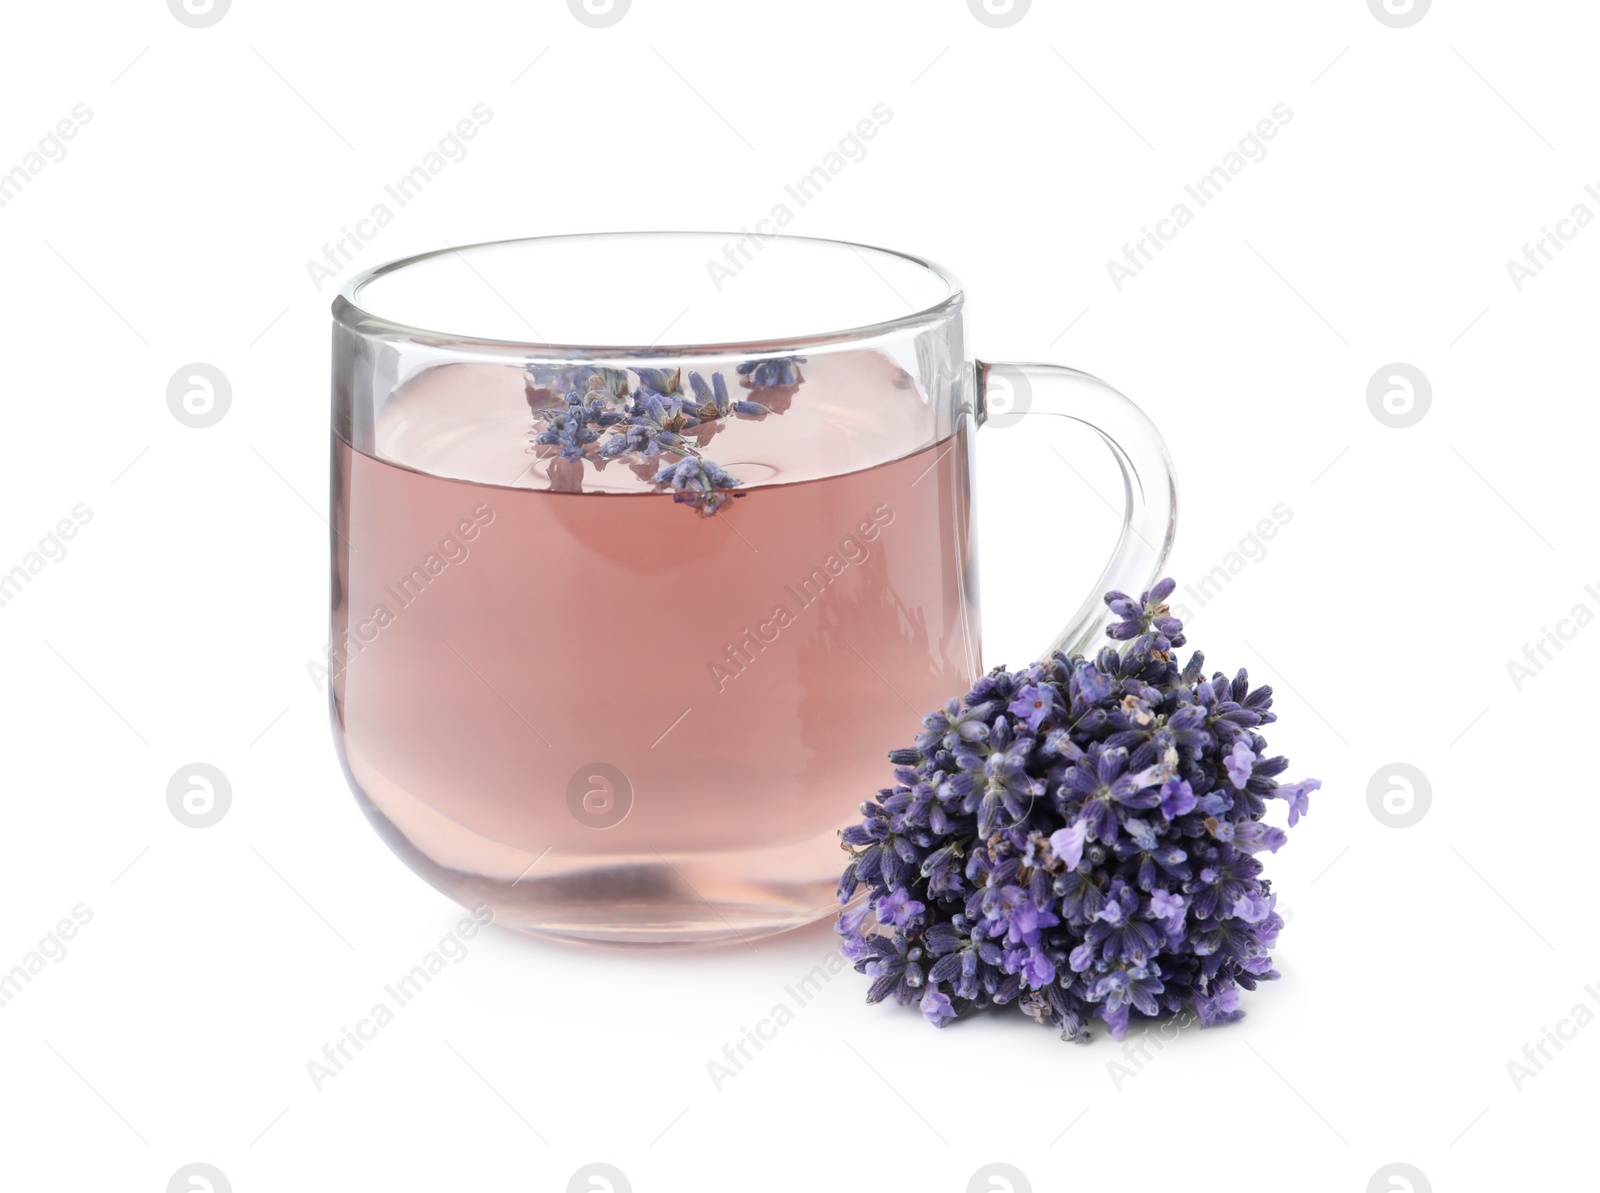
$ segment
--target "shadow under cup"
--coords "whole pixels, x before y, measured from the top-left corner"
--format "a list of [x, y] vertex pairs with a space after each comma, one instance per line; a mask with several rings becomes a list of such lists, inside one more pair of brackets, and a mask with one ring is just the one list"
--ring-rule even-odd
[[922, 715], [968, 687], [981, 669], [971, 505], [972, 362], [964, 352], [959, 286], [932, 265], [883, 250], [800, 238], [646, 234], [545, 238], [475, 246], [386, 265], [353, 281], [334, 305], [331, 699], [335, 738], [356, 799], [393, 849], [437, 889], [522, 931], [576, 939], [660, 943], [753, 939], [829, 915], [846, 860], [837, 832], [893, 778], [886, 752], [913, 741]]

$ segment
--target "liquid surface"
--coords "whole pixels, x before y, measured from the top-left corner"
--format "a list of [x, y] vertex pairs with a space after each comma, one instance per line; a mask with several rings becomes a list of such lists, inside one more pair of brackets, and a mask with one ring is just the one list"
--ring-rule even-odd
[[[403, 395], [376, 439], [411, 467], [376, 459], [335, 440], [334, 710], [346, 766], [368, 813], [410, 865], [463, 902], [489, 901], [510, 925], [572, 937], [626, 940], [749, 938], [825, 915], [844, 860], [836, 833], [892, 776], [885, 752], [912, 739], [921, 715], [968, 685], [980, 667], [965, 432], [870, 467], [829, 475], [837, 458], [886, 453], [919, 417], [920, 398], [885, 360], [882, 372], [811, 370], [783, 413], [720, 433], [706, 451], [737, 474], [756, 464], [793, 483], [759, 484], [711, 518], [656, 492], [590, 492], [556, 492], [526, 453], [529, 410], [519, 387], [520, 417], [463, 420], [474, 433], [447, 434], [462, 385]], [[518, 485], [490, 486], [412, 470], [491, 472], [503, 457]], [[824, 436], [827, 411], [848, 407], [855, 424]], [[492, 384], [475, 398], [483, 410], [513, 404]]]
[[[861, 470], [901, 457], [948, 435], [935, 429], [938, 420], [908, 373], [883, 353], [862, 350], [814, 356], [805, 360], [802, 385], [753, 392], [731, 365], [721, 369], [732, 398], [756, 400], [773, 411], [763, 418], [732, 417], [693, 431], [705, 455], [727, 468], [745, 486], [799, 482]], [[433, 475], [519, 488], [597, 493], [651, 493], [656, 461], [633, 469], [625, 462], [589, 461], [578, 469], [548, 453], [530, 452], [531, 408], [524, 371], [503, 365], [454, 364], [430, 369], [413, 380], [386, 405], [374, 433], [374, 455]], [[542, 407], [560, 406], [561, 397], [539, 390], [532, 403]]]

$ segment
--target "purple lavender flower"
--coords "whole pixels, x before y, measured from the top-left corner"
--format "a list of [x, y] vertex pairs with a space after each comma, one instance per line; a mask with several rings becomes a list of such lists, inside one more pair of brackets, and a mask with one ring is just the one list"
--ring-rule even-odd
[[1237, 1009], [1240, 998], [1238, 986], [1230, 983], [1220, 988], [1212, 995], [1198, 997], [1195, 1001], [1195, 1008], [1203, 1026], [1207, 1027], [1234, 1021], [1242, 1017], [1243, 1012]]
[[1074, 677], [1077, 693], [1084, 702], [1093, 705], [1101, 704], [1112, 692], [1114, 685], [1113, 678], [1094, 665], [1086, 663], [1077, 669]]
[[627, 377], [624, 371], [583, 364], [563, 365], [536, 362], [527, 364], [525, 381], [528, 391], [541, 390], [564, 398], [573, 393], [584, 395], [596, 393], [615, 398], [627, 394]]
[[542, 446], [556, 446], [561, 457], [567, 459], [580, 459], [584, 457], [588, 445], [598, 440], [600, 433], [590, 427], [583, 413], [569, 408], [550, 411], [546, 420], [546, 429], [536, 436], [534, 442]]
[[1236, 899], [1231, 913], [1233, 917], [1241, 919], [1251, 924], [1258, 924], [1273, 910], [1274, 898], [1269, 895], [1242, 894]]
[[673, 492], [675, 501], [691, 504], [706, 514], [714, 513], [736, 494], [727, 491], [737, 488], [738, 481], [713, 461], [695, 457], [684, 457], [675, 463], [662, 467], [652, 480], [654, 484], [669, 487]]
[[1163, 651], [1183, 644], [1181, 621], [1171, 615], [1165, 601], [1175, 589], [1176, 582], [1169, 578], [1159, 582], [1136, 601], [1119, 591], [1106, 594], [1106, 603], [1118, 620], [1108, 627], [1107, 636], [1116, 640], [1126, 640], [1148, 634], [1167, 643], [1159, 649]]
[[723, 419], [733, 414], [759, 418], [771, 413], [767, 407], [757, 402], [731, 399], [723, 376], [720, 372], [714, 373], [710, 384], [697, 372], [690, 371], [689, 378], [696, 415], [704, 421]]
[[1233, 786], [1240, 789], [1244, 788], [1250, 779], [1256, 759], [1255, 755], [1247, 741], [1241, 739], [1235, 743], [1225, 762], [1229, 779]]
[[1287, 835], [1282, 829], [1259, 822], [1249, 822], [1235, 825], [1231, 840], [1235, 848], [1248, 853], [1255, 853], [1265, 851], [1276, 852], [1283, 844], [1287, 843]]
[[639, 393], [648, 396], [670, 397], [679, 394], [681, 382], [681, 371], [676, 369], [640, 368], [635, 370], [639, 380]]
[[1158, 889], [1150, 895], [1150, 914], [1153, 919], [1164, 920], [1181, 920], [1186, 913], [1186, 904], [1181, 895]]
[[1160, 848], [1155, 829], [1151, 824], [1141, 819], [1130, 817], [1123, 820], [1123, 829], [1134, 847], [1142, 851], [1151, 852]]
[[[1279, 786], [1286, 760], [1268, 757], [1259, 729], [1275, 720], [1270, 688], [1251, 689], [1247, 674], [1205, 676], [1199, 654], [1182, 667], [1174, 656], [1184, 630], [1165, 605], [1174, 585], [1165, 580], [1137, 599], [1110, 593], [1113, 646], [1088, 659], [1057, 654], [1014, 673], [998, 667], [928, 718], [912, 746], [892, 751], [895, 784], [863, 805], [863, 819], [841, 835], [851, 858], [838, 891], [845, 902], [864, 884], [870, 897], [840, 916], [844, 955], [872, 981], [868, 1001], [916, 1002], [933, 1024], [1007, 1003], [1079, 1040], [1096, 1016], [1117, 1036], [1138, 1020], [1190, 1010], [1207, 1026], [1240, 1018], [1240, 990], [1277, 977], [1269, 952], [1283, 926], [1259, 858], [1285, 844], [1287, 833], [1262, 819], [1273, 796], [1287, 801], [1291, 828], [1304, 816], [1316, 779]], [[700, 475], [676, 463], [666, 481], [700, 487]]]
[[1087, 829], [1086, 822], [1079, 820], [1069, 827], [1058, 830], [1049, 837], [1050, 849], [1067, 869], [1076, 869], [1081, 860], [1086, 839]]
[[875, 909], [879, 921], [883, 923], [892, 923], [896, 928], [903, 929], [909, 926], [925, 909], [924, 904], [911, 898], [903, 888], [897, 888], [878, 900]]
[[1040, 990], [1050, 985], [1056, 979], [1056, 967], [1054, 962], [1046, 952], [1036, 949], [1027, 951], [1027, 955], [1022, 959], [1019, 970], [1026, 986], [1033, 990]]
[[1098, 979], [1093, 989], [1096, 1000], [1104, 1003], [1106, 1012], [1114, 1013], [1131, 1004], [1147, 1016], [1154, 1017], [1161, 1012], [1154, 995], [1162, 992], [1163, 985], [1158, 976], [1145, 966], [1115, 969]]
[[737, 372], [748, 380], [754, 389], [772, 389], [799, 385], [802, 379], [797, 365], [805, 362], [805, 358], [797, 356], [767, 358], [763, 360], [742, 363], [737, 368]]
[[[537, 426], [532, 438], [535, 447], [555, 449], [554, 455], [564, 462], [559, 485], [561, 491], [581, 491], [582, 461], [592, 461], [597, 468], [612, 460], [626, 461], [640, 476], [658, 457], [667, 456], [674, 462], [656, 471], [652, 482], [673, 492], [675, 501], [691, 505], [704, 515], [714, 514], [738, 494], [738, 480], [700, 451], [730, 417], [761, 419], [773, 411], [760, 402], [732, 399], [723, 373], [714, 372], [709, 382], [698, 372], [687, 373], [689, 393], [684, 393], [682, 369], [636, 368], [637, 385], [631, 387], [628, 371], [588, 365], [553, 365], [536, 362], [526, 365], [526, 388]], [[795, 357], [739, 365], [742, 376], [791, 377], [786, 386], [800, 383]], [[552, 392], [562, 397], [562, 406], [540, 406]]]
[[1161, 802], [1160, 806], [1163, 816], [1170, 821], [1193, 810], [1197, 801], [1190, 784], [1185, 780], [1174, 778], [1166, 781], [1161, 788]]
[[1008, 711], [1020, 721], [1025, 722], [1030, 733], [1037, 734], [1043, 721], [1052, 716], [1055, 711], [1056, 701], [1056, 690], [1047, 684], [1029, 684], [1019, 690], [1016, 697], [1008, 706]]
[[933, 985], [926, 988], [920, 1003], [920, 1009], [924, 1016], [936, 1027], [942, 1027], [957, 1016], [950, 997]]
[[1300, 818], [1308, 812], [1310, 792], [1320, 789], [1321, 785], [1320, 780], [1308, 779], [1280, 789], [1279, 794], [1289, 801], [1288, 825], [1294, 827]]

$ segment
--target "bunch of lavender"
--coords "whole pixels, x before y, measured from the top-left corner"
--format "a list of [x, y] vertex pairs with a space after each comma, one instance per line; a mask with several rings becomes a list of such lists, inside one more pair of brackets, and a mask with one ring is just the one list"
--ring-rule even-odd
[[1250, 689], [1246, 673], [1203, 679], [1204, 655], [1196, 652], [1181, 670], [1173, 653], [1186, 639], [1165, 602], [1176, 585], [1166, 578], [1136, 601], [1116, 591], [1104, 598], [1117, 618], [1107, 636], [1123, 643], [1088, 659], [1060, 654], [1016, 672], [997, 667], [962, 698], [925, 718], [915, 746], [890, 753], [897, 783], [862, 805], [864, 819], [841, 834], [851, 858], [838, 889], [843, 904], [864, 884], [869, 896], [838, 920], [845, 954], [872, 982], [867, 1001], [915, 1002], [936, 1027], [963, 1014], [1009, 1003], [1079, 1041], [1096, 1015], [1120, 1038], [1132, 1018], [1191, 1011], [1207, 1026], [1240, 1018], [1239, 990], [1277, 976], [1268, 953], [1283, 925], [1257, 854], [1280, 848], [1286, 832], [1263, 822], [1269, 799], [1285, 800], [1291, 828], [1305, 813], [1317, 780], [1278, 785], [1287, 759], [1269, 756], [1258, 728], [1275, 720], [1270, 687]]
[[[722, 372], [714, 372], [709, 383], [698, 371], [686, 374], [690, 392], [684, 393], [682, 370], [645, 368], [634, 370], [635, 383], [626, 370], [584, 365], [563, 367], [529, 364], [526, 370], [527, 395], [539, 428], [532, 438], [537, 447], [553, 448], [564, 461], [592, 461], [598, 469], [611, 461], [624, 461], [657, 486], [705, 515], [713, 514], [735, 496], [739, 481], [701, 451], [728, 417], [763, 418], [773, 411], [761, 402], [731, 398]], [[757, 392], [799, 385], [801, 357], [781, 357], [743, 363], [737, 367], [747, 387]], [[560, 406], [538, 406], [541, 393], [564, 395]]]

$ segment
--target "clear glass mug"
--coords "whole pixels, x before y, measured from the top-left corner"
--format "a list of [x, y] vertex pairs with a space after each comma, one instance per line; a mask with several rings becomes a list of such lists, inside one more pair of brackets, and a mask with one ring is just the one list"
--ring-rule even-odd
[[965, 345], [962, 287], [941, 267], [881, 248], [793, 237], [642, 233], [534, 238], [446, 250], [377, 267], [352, 281], [334, 303], [331, 708], [338, 753], [360, 805], [394, 851], [440, 891], [519, 930], [571, 939], [648, 943], [750, 940], [828, 915], [845, 859], [836, 834], [892, 776], [885, 754], [915, 736], [921, 715], [967, 689], [981, 671], [973, 513], [973, 431], [987, 422], [1054, 430], [1087, 422], [1112, 450], [1126, 483], [1124, 528], [1100, 580], [1050, 649], [1091, 649], [1104, 625], [1101, 591], [1148, 587], [1170, 548], [1177, 505], [1170, 461], [1157, 431], [1134, 405], [1099, 381], [1064, 367], [977, 362]]

